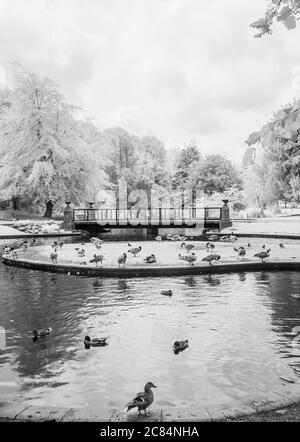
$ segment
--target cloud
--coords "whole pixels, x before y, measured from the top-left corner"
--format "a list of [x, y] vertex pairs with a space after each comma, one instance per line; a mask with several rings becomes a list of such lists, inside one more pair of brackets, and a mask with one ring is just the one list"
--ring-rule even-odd
[[299, 65], [298, 50], [300, 26], [290, 33], [277, 23], [273, 35], [260, 39], [253, 38], [253, 30], [248, 26], [251, 22], [263, 15], [265, 4], [259, 0], [214, 0], [206, 1], [184, 0], [48, 0], [0, 0], [0, 65], [5, 66], [16, 59], [27, 67], [51, 78], [60, 84], [68, 100], [80, 105], [103, 126], [120, 125], [140, 135], [150, 134], [161, 138], [169, 148], [177, 148], [196, 137], [203, 152], [224, 153], [237, 162], [241, 160], [244, 150], [244, 141], [252, 131], [258, 130], [280, 105], [292, 100], [294, 94], [292, 70]]

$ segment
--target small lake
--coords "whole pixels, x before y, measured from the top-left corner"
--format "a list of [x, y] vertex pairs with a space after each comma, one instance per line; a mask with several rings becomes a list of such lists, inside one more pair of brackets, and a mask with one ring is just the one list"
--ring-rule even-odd
[[[90, 407], [100, 414], [116, 408], [122, 408], [135, 393], [141, 390], [147, 381], [153, 381], [158, 387], [155, 391], [155, 406], [189, 408], [196, 406], [238, 401], [254, 395], [266, 395], [270, 392], [300, 383], [300, 339], [290, 333], [293, 328], [300, 325], [300, 301], [292, 298], [290, 293], [300, 293], [300, 272], [264, 272], [159, 278], [113, 279], [90, 278], [47, 273], [5, 266], [0, 262], [0, 326], [6, 330], [6, 348], [0, 351], [0, 400], [15, 400], [32, 405], [68, 407]], [[108, 346], [86, 350], [82, 342], [87, 334], [93, 337], [108, 337]], [[50, 327], [54, 328], [52, 334], [35, 342], [31, 338], [32, 329]], [[176, 356], [172, 351], [174, 340], [189, 339], [189, 348]], [[163, 296], [159, 292], [170, 289], [174, 292], [171, 298]], [[0, 241], [0, 248], [10, 241]]]

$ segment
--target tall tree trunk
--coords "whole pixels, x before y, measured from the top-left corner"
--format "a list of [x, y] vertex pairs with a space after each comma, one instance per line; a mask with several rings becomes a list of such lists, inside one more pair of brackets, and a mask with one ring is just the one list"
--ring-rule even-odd
[[46, 208], [44, 216], [46, 218], [52, 218], [52, 214], [53, 208], [54, 205], [52, 201], [48, 201], [46, 204]]
[[261, 211], [262, 217], [265, 218], [265, 214], [263, 209], [263, 205], [262, 207], [259, 196], [257, 196], [257, 200]]
[[13, 206], [13, 210], [19, 210], [20, 208], [20, 202], [18, 197], [14, 197], [12, 198]]

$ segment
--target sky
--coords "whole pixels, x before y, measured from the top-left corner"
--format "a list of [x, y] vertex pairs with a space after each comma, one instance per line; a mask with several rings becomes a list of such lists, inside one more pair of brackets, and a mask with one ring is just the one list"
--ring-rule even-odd
[[120, 126], [138, 135], [152, 135], [161, 139], [168, 149], [178, 149], [188, 144], [191, 139], [196, 140], [202, 153], [221, 153], [239, 165], [246, 148], [245, 141], [251, 132], [258, 130], [272, 117], [271, 113], [300, 95], [300, 52], [299, 48], [300, 26], [289, 32], [280, 23], [275, 23], [273, 35], [254, 39], [255, 31], [248, 25], [262, 16], [267, 3], [263, 0], [0, 0], [0, 78], [10, 84], [12, 62], [18, 61], [28, 69], [49, 77], [59, 84], [67, 100], [82, 107], [86, 115], [102, 128]]

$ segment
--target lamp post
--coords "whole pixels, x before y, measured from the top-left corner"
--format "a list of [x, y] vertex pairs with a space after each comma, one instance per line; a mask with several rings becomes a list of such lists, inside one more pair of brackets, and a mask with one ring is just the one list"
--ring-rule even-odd
[[70, 230], [70, 231], [74, 230], [73, 213], [73, 211], [71, 207], [70, 208], [71, 202], [69, 201], [65, 201], [66, 206], [64, 209], [64, 219], [61, 227], [66, 230]]

